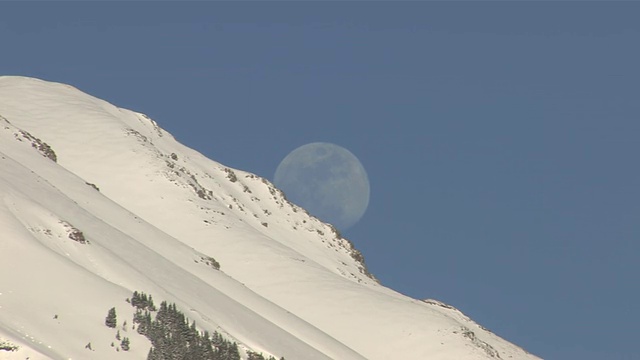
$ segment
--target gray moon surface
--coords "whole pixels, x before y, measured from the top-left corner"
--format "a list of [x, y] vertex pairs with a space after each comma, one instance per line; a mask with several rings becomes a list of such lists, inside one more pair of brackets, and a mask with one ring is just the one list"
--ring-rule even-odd
[[274, 177], [274, 184], [282, 190], [290, 201], [304, 208], [312, 215], [325, 222], [332, 223], [338, 230], [345, 230], [351, 227], [361, 219], [368, 207], [370, 194], [370, 185], [366, 171], [356, 156], [346, 149], [331, 143], [316, 142], [304, 145], [295, 149], [284, 158], [277, 168]]

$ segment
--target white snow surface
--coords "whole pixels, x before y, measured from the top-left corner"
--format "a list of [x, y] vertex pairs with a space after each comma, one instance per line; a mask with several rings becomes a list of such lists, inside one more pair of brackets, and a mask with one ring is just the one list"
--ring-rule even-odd
[[[135, 289], [152, 295], [156, 301], [174, 302], [201, 330], [220, 331], [245, 349], [292, 360], [303, 359], [451, 359], [539, 359], [485, 329], [454, 308], [434, 300], [415, 300], [378, 284], [358, 260], [359, 253], [330, 226], [308, 215], [304, 210], [288, 202], [270, 182], [248, 172], [230, 169], [179, 143], [145, 115], [120, 108], [82, 92], [72, 86], [23, 77], [0, 76], [0, 350], [0, 359], [145, 359], [151, 343], [129, 327], [125, 332], [121, 322], [132, 323], [133, 308], [125, 301]], [[119, 330], [131, 339], [131, 351], [116, 351], [115, 330], [103, 325], [109, 308], [117, 307]], [[228, 151], [242, 151], [242, 134], [213, 134], [212, 141], [218, 136], [238, 136], [238, 148]], [[69, 238], [74, 231], [83, 233], [86, 243]], [[210, 256], [222, 265], [217, 271], [205, 261]]]

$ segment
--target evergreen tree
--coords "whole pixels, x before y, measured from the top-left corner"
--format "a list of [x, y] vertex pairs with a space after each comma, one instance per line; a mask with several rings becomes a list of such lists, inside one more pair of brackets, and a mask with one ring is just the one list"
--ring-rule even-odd
[[121, 342], [121, 346], [122, 350], [127, 351], [130, 349], [130, 341], [128, 337], [124, 337]]
[[140, 302], [140, 294], [136, 291], [135, 290], [131, 299], [131, 305], [134, 307], [139, 308]]
[[163, 357], [160, 356], [158, 351], [156, 349], [152, 347], [153, 348], [150, 348], [147, 358], [147, 360], [164, 360]]
[[149, 310], [151, 311], [155, 311], [157, 310], [153, 301], [153, 299], [151, 295], [149, 295], [147, 305]]
[[228, 359], [231, 360], [241, 360], [237, 344], [234, 341], [229, 347], [228, 355], [229, 353]]
[[117, 321], [116, 311], [115, 307], [114, 307], [109, 310], [107, 315], [105, 319], [105, 324], [107, 327], [114, 328], [116, 327]]

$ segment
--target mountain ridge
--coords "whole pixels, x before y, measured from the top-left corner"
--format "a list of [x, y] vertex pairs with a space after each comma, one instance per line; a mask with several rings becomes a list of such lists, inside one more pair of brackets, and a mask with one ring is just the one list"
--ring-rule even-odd
[[[53, 303], [64, 310], [65, 297], [47, 287], [55, 284], [95, 305], [81, 308], [99, 321], [84, 331], [99, 340], [110, 336], [98, 312], [120, 303], [119, 313], [127, 314], [122, 299], [136, 289], [176, 303], [190, 314], [203, 330], [222, 330], [246, 349], [289, 359], [385, 359], [409, 357], [443, 359], [537, 358], [480, 327], [457, 310], [438, 302], [411, 299], [379, 284], [366, 268], [361, 254], [335, 230], [286, 200], [283, 194], [266, 179], [224, 166], [183, 145], [144, 114], [122, 109], [67, 85], [20, 77], [0, 77], [0, 152], [3, 170], [0, 179], [0, 228], [10, 240], [3, 240], [2, 275], [14, 271], [18, 280], [6, 280], [11, 293], [0, 290], [0, 336], [23, 344], [20, 355], [32, 348], [34, 358], [62, 358], [86, 356], [85, 341], [69, 341], [53, 335], [56, 325], [40, 326], [55, 309], [43, 305], [44, 300], [33, 300], [33, 306], [48, 309], [28, 315], [20, 300], [52, 293]], [[38, 272], [24, 262], [40, 262], [80, 282], [97, 281], [96, 297]], [[117, 353], [122, 358], [143, 358], [150, 344], [133, 333], [131, 351]], [[53, 342], [57, 352], [30, 345], [20, 327], [25, 325], [35, 331], [34, 339]], [[98, 359], [114, 356], [112, 347], [95, 345], [91, 355]], [[79, 335], [83, 333], [79, 316], [72, 315], [67, 327]], [[70, 227], [82, 232], [86, 245], [67, 237]], [[42, 291], [29, 285], [35, 271], [49, 281], [36, 281]], [[208, 258], [220, 263], [220, 270], [213, 269]], [[21, 255], [17, 259], [5, 255], [9, 253]]]

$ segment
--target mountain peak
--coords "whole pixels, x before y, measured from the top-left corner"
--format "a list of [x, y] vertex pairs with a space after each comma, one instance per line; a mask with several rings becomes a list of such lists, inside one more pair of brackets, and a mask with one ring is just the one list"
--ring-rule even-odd
[[[455, 359], [536, 358], [486, 330], [456, 310], [439, 302], [413, 300], [379, 284], [366, 268], [362, 254], [333, 228], [288, 201], [281, 191], [264, 178], [220, 164], [178, 142], [146, 115], [117, 107], [66, 85], [22, 77], [0, 76], [0, 159], [3, 170], [0, 176], [0, 227], [5, 238], [0, 256], [0, 278], [5, 285], [0, 296], [0, 340], [14, 344], [21, 350], [5, 351], [12, 357], [114, 359], [113, 330], [104, 326], [104, 314], [112, 307], [133, 321], [125, 300], [134, 290], [142, 290], [181, 308], [204, 331], [218, 331], [239, 344], [241, 357], [252, 351], [290, 359], [371, 359], [412, 358]], [[151, 345], [143, 336], [130, 330], [131, 350], [117, 353], [118, 358], [145, 358]]]

